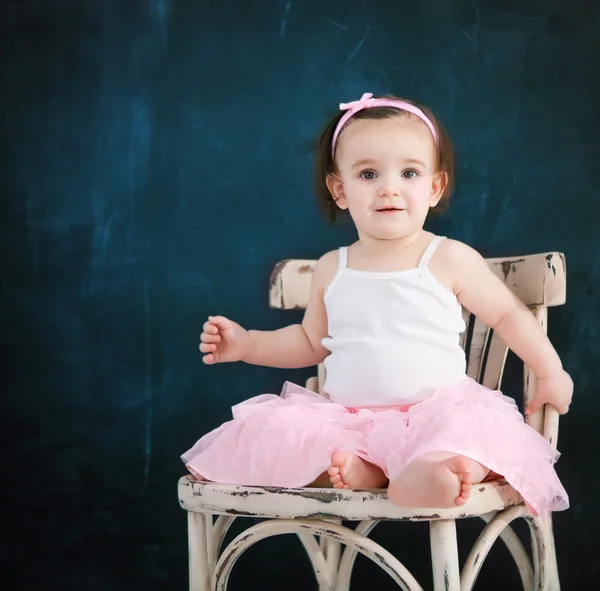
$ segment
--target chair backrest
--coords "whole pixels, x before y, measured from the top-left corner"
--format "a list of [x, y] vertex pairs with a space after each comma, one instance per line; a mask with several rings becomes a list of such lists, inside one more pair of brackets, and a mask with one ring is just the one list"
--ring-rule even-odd
[[[519, 257], [486, 259], [489, 267], [505, 284], [509, 289], [527, 305], [546, 332], [547, 326], [547, 307], [562, 305], [566, 299], [566, 263], [563, 253], [552, 252]], [[467, 359], [467, 374], [490, 389], [500, 389], [508, 348], [491, 329], [467, 311], [462, 311], [468, 328], [462, 335], [462, 343]], [[305, 309], [308, 304], [312, 274], [316, 260], [287, 259], [277, 264], [271, 274], [270, 289], [270, 307], [281, 309]], [[558, 414], [555, 408], [546, 407], [534, 415], [526, 417], [527, 422], [556, 446], [558, 431]], [[529, 368], [524, 368], [523, 393], [525, 405], [534, 397], [536, 386], [536, 376]], [[318, 370], [318, 377], [313, 379], [312, 384], [315, 390], [321, 392], [324, 372], [321, 365]]]

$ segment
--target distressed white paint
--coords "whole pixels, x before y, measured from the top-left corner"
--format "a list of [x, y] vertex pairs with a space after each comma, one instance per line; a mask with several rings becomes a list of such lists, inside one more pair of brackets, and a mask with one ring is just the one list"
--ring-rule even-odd
[[454, 519], [446, 520], [430, 521], [430, 535], [431, 557], [433, 576], [434, 590], [455, 591], [460, 591], [461, 584], [458, 557], [458, 553], [456, 529], [456, 523]]
[[[520, 540], [511, 527], [504, 527], [500, 533], [500, 538], [505, 544], [516, 564], [522, 581], [523, 589], [533, 589], [534, 576], [531, 561], [528, 554]], [[500, 513], [492, 513], [480, 516], [487, 524], [497, 516], [501, 519], [504, 519], [506, 514], [519, 508], [519, 516], [524, 516], [527, 512], [525, 506], [521, 505], [517, 507], [511, 507]], [[467, 576], [463, 569], [463, 578]], [[477, 568], [482, 568], [480, 563]], [[473, 578], [474, 583], [477, 573]], [[475, 553], [473, 548], [471, 554]], [[464, 583], [467, 588], [469, 587]]]
[[[234, 563], [244, 551], [260, 540], [277, 535], [295, 533], [299, 535], [312, 534], [322, 536], [343, 542], [346, 546], [353, 548], [377, 564], [390, 575], [403, 591], [424, 591], [405, 566], [389, 552], [373, 541], [366, 537], [360, 535], [351, 529], [343, 526], [325, 521], [303, 520], [281, 520], [273, 519], [252, 526], [235, 538], [224, 551], [215, 568], [213, 587], [216, 591], [225, 591], [228, 578]], [[320, 558], [312, 563], [317, 564], [319, 569], [325, 569], [324, 561]], [[311, 545], [310, 551], [318, 554], [318, 546]], [[321, 579], [322, 571], [318, 571], [317, 580]]]
[[211, 550], [213, 537], [212, 534], [212, 520], [210, 515], [204, 513], [188, 511], [188, 540], [190, 583], [190, 591], [210, 591], [214, 561]]
[[[361, 552], [386, 570], [403, 590], [416, 591], [422, 588], [400, 562], [367, 537], [380, 520], [430, 521], [431, 553], [435, 591], [470, 591], [489, 550], [498, 536], [504, 541], [516, 564], [525, 590], [556, 591], [560, 589], [550, 513], [533, 518], [526, 510], [518, 493], [503, 481], [474, 486], [471, 497], [463, 507], [447, 509], [406, 509], [390, 504], [384, 490], [346, 490], [307, 488], [289, 489], [227, 485], [196, 481], [187, 475], [179, 480], [179, 503], [188, 513], [191, 591], [225, 590], [230, 569], [243, 551], [261, 539], [286, 533], [296, 533], [307, 551], [321, 591], [349, 591], [351, 575], [357, 552]], [[564, 304], [566, 292], [566, 269], [564, 256], [558, 252], [506, 259], [488, 259], [490, 268], [531, 310], [545, 331], [547, 324], [547, 307]], [[464, 311], [465, 322], [472, 323], [467, 373], [490, 388], [500, 387], [507, 351], [506, 345], [487, 327]], [[312, 260], [286, 260], [277, 265], [271, 277], [270, 302], [272, 307], [284, 309], [305, 308], [308, 302], [312, 272], [316, 262]], [[472, 549], [461, 574], [459, 570], [454, 520], [477, 516], [488, 523]], [[558, 431], [558, 412], [552, 407], [545, 407], [526, 420], [556, 446]], [[272, 518], [245, 531], [221, 551], [226, 533], [237, 516]], [[533, 563], [509, 524], [519, 516], [526, 519], [532, 535]], [[524, 376], [524, 401], [529, 402], [535, 394], [537, 377], [526, 366]], [[320, 365], [316, 376], [307, 382], [307, 388], [322, 394], [324, 367]], [[341, 519], [359, 522], [355, 530], [341, 526]], [[468, 339], [466, 332], [462, 339], [463, 348]], [[219, 516], [213, 526], [213, 514]]]
[[476, 579], [489, 551], [496, 540], [504, 532], [510, 532], [504, 540], [514, 559], [520, 572], [524, 589], [532, 589], [534, 579], [532, 567], [523, 547], [511, 528], [506, 527], [515, 519], [526, 516], [528, 512], [526, 506], [518, 505], [496, 514], [489, 522], [482, 532], [471, 550], [463, 569], [461, 577], [461, 591], [472, 591]]
[[399, 507], [389, 502], [385, 490], [360, 490], [317, 488], [293, 488], [257, 487], [196, 481], [190, 476], [184, 476], [179, 483], [179, 497], [181, 506], [186, 510], [216, 514], [245, 515], [259, 517], [294, 519], [303, 518], [336, 518], [353, 521], [374, 520], [428, 521], [439, 519], [455, 519], [477, 516], [521, 503], [523, 499], [514, 489], [502, 481], [485, 483], [473, 487], [472, 495], [464, 506], [445, 509], [420, 509]]

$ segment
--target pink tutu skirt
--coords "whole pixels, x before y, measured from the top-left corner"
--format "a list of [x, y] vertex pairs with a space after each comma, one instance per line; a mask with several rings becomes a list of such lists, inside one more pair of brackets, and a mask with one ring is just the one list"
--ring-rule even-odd
[[266, 394], [252, 398], [233, 407], [233, 419], [202, 437], [182, 458], [190, 472], [199, 478], [222, 483], [285, 487], [298, 487], [310, 484], [329, 467], [332, 451], [349, 450], [381, 468], [388, 478], [395, 479], [413, 459], [431, 452], [449, 452], [469, 457], [501, 476], [538, 512], [548, 509], [554, 511], [568, 509], [568, 497], [553, 467], [559, 455], [543, 437], [525, 423], [514, 401], [497, 391], [491, 391], [467, 377], [456, 384], [436, 390], [430, 398], [412, 405], [385, 410], [360, 408], [350, 409], [288, 382], [280, 395]]

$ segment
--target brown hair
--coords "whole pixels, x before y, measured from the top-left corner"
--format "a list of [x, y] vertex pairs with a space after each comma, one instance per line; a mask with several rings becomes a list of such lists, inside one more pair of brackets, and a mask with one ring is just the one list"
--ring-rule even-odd
[[[326, 126], [316, 144], [315, 181], [316, 195], [320, 205], [331, 222], [335, 222], [345, 211], [338, 207], [326, 184], [326, 179], [329, 174], [338, 172], [332, 154], [331, 147], [333, 135], [339, 121], [346, 112], [341, 110]], [[454, 150], [449, 136], [430, 109], [415, 102], [390, 95], [384, 95], [376, 98], [385, 98], [404, 101], [421, 109], [430, 120], [437, 131], [438, 137], [436, 148], [436, 172], [442, 171], [447, 173], [448, 181], [439, 203], [429, 210], [433, 213], [438, 213], [446, 209], [454, 186]], [[402, 111], [393, 107], [373, 107], [358, 111], [350, 120], [359, 119], [383, 119], [397, 117]]]

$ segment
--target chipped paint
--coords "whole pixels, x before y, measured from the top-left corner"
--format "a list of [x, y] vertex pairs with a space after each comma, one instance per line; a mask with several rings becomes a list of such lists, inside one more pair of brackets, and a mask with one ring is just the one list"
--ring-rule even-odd
[[263, 489], [263, 491], [259, 490], [251, 491], [245, 490], [247, 491], [230, 491], [226, 492], [231, 496], [237, 497], [238, 496], [243, 498], [247, 498], [251, 496], [259, 496], [267, 493]]
[[260, 514], [251, 512], [246, 510], [238, 511], [240, 510], [229, 509], [224, 510], [225, 514], [238, 517], [238, 516], [249, 517], [261, 517]]
[[550, 253], [546, 255], [546, 263], [548, 267], [548, 268], [552, 270], [554, 276], [556, 276], [557, 272], [553, 262], [554, 258], [554, 253]]
[[[333, 489], [332, 492], [307, 489], [281, 489], [277, 492], [280, 494], [283, 493], [288, 494], [291, 496], [300, 496], [304, 498], [314, 499], [327, 504], [344, 500], [344, 495], [340, 493], [336, 493]], [[383, 493], [379, 496], [385, 497], [386, 493]]]
[[269, 283], [271, 288], [275, 287], [278, 283], [281, 274], [290, 261], [288, 260], [283, 260], [276, 264], [271, 273]]
[[517, 269], [517, 264], [523, 263], [527, 259], [523, 258], [517, 259], [508, 259], [504, 260], [500, 263], [502, 268], [503, 273], [505, 282], [507, 281], [508, 276], [511, 272], [515, 273]]

